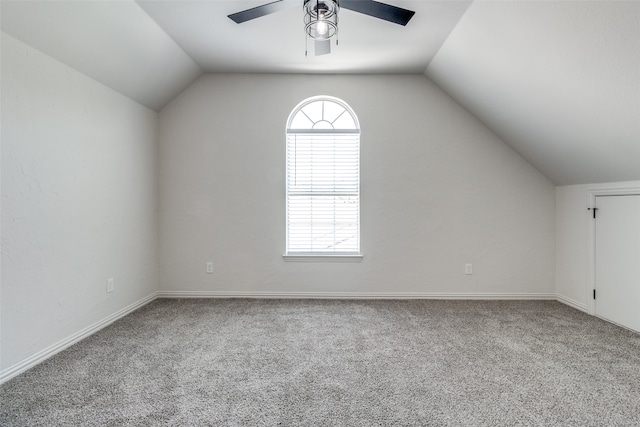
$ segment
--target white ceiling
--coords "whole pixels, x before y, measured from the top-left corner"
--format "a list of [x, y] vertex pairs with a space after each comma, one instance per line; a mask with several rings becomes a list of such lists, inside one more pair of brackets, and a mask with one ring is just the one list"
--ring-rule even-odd
[[[340, 43], [329, 56], [315, 57], [310, 43], [310, 56], [306, 58], [301, 6], [237, 25], [226, 15], [263, 4], [272, 0], [87, 0], [1, 0], [1, 30], [142, 104], [158, 111], [204, 72], [319, 73], [424, 73], [432, 79], [556, 184], [640, 180], [640, 0], [553, 0], [383, 0], [417, 12], [406, 28], [347, 10], [340, 12]], [[301, 4], [303, 0], [285, 0]]]
[[408, 25], [404, 27], [344, 9], [340, 14], [340, 47], [333, 46], [331, 55], [315, 57], [310, 43], [310, 55], [305, 57], [305, 41], [302, 17], [302, 0], [284, 0], [295, 4], [293, 8], [241, 24], [234, 23], [227, 15], [264, 4], [271, 0], [120, 0], [62, 1], [40, 0], [1, 0], [3, 31], [152, 109], [159, 110], [204, 72], [319, 73], [422, 73], [472, 0], [441, 1], [391, 0], [387, 2], [417, 12]]
[[138, 4], [207, 72], [318, 73], [423, 73], [429, 63], [471, 2], [471, 0], [449, 1], [384, 0], [390, 4], [416, 11], [415, 15], [406, 27], [391, 23], [345, 9], [341, 10], [339, 16], [339, 46], [332, 45], [332, 55], [314, 57], [313, 45], [309, 42], [309, 56], [305, 57], [306, 38], [304, 33], [302, 0], [284, 0], [292, 3], [292, 8], [240, 24], [233, 22], [227, 15], [267, 3], [271, 0], [197, 1], [172, 1], [138, 0]]
[[29, 1], [1, 0], [1, 23], [3, 31], [136, 101], [154, 110], [158, 110], [165, 105], [202, 73], [197, 64], [133, 1]]
[[476, 1], [469, 8], [428, 68], [426, 74], [557, 185], [635, 180], [640, 179], [640, 1], [535, 1]]

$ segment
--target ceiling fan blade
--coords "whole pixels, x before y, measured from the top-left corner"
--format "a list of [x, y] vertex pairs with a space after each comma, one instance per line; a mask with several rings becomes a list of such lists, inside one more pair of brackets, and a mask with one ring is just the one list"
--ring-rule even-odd
[[286, 0], [278, 0], [271, 3], [249, 9], [229, 15], [227, 16], [238, 24], [257, 18], [294, 7], [300, 3]]
[[391, 22], [404, 26], [406, 26], [415, 13], [414, 11], [409, 10], [372, 0], [340, 0], [340, 7], [346, 9], [347, 9]]
[[331, 53], [331, 42], [330, 38], [325, 40], [315, 40], [315, 56], [317, 56], [326, 55]]

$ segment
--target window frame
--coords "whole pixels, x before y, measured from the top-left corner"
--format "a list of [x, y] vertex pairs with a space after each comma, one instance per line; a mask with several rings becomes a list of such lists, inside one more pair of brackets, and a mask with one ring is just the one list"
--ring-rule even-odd
[[[308, 98], [299, 103], [291, 112], [286, 123], [285, 138], [285, 178], [286, 182], [285, 189], [285, 250], [283, 256], [284, 261], [301, 262], [359, 262], [363, 259], [361, 236], [361, 166], [360, 162], [361, 152], [360, 146], [361, 138], [361, 129], [359, 121], [353, 109], [344, 101], [336, 97], [320, 95]], [[358, 134], [358, 140], [358, 222], [357, 231], [358, 251], [334, 252], [289, 252], [289, 213], [288, 154], [289, 135], [294, 134], [315, 134], [313, 133], [326, 135], [335, 134]], [[319, 121], [313, 122], [312, 118], [307, 117], [312, 124], [311, 128], [291, 128], [292, 122], [300, 112], [306, 115], [302, 110], [310, 104], [324, 101], [335, 103], [344, 109], [343, 114], [349, 114], [354, 123], [355, 129], [314, 129], [313, 125], [317, 124]]]

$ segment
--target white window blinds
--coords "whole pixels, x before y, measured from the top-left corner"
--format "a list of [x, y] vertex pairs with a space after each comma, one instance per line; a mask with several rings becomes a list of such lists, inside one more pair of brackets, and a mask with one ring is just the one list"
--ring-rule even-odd
[[[287, 129], [287, 249], [287, 255], [339, 255], [360, 254], [359, 191], [360, 184], [359, 173], [359, 129], [354, 115], [336, 101], [325, 99], [316, 99], [295, 110], [289, 123], [299, 127]], [[307, 129], [299, 128], [300, 124], [306, 124]], [[334, 128], [337, 123], [346, 128]]]

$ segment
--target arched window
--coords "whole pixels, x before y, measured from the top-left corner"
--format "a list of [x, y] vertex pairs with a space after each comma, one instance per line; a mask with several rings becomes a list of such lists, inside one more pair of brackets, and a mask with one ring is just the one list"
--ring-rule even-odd
[[299, 104], [290, 115], [287, 124], [286, 166], [287, 170], [286, 196], [286, 255], [312, 256], [316, 255], [345, 256], [360, 256], [360, 170], [359, 159], [360, 129], [356, 115], [346, 103], [338, 99], [324, 96], [307, 99]]

